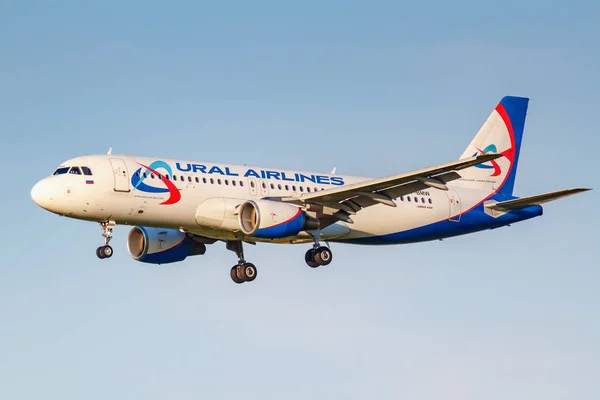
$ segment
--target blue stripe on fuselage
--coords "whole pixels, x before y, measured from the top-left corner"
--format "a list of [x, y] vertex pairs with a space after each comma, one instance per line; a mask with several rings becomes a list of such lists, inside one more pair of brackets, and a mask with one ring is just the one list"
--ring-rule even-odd
[[341, 238], [333, 241], [346, 243], [372, 245], [404, 244], [435, 240], [486, 230], [496, 228], [542, 215], [543, 211], [542, 206], [538, 205], [530, 206], [526, 208], [512, 211], [496, 218], [492, 217], [484, 212], [484, 208], [483, 204], [479, 204], [478, 206], [461, 215], [460, 222], [454, 222], [447, 220], [441, 221], [417, 228], [399, 232], [384, 235], [353, 239], [345, 239]]

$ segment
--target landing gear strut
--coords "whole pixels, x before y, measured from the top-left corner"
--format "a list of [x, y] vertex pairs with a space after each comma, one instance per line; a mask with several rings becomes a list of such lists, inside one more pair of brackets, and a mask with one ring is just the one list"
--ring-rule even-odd
[[251, 263], [246, 262], [244, 258], [243, 245], [241, 241], [226, 241], [226, 248], [231, 251], [235, 252], [238, 258], [238, 264], [232, 267], [230, 272], [230, 276], [232, 280], [236, 283], [240, 284], [246, 282], [250, 282], [256, 279], [257, 274], [257, 270], [255, 266]]
[[100, 221], [100, 227], [102, 231], [102, 235], [104, 238], [104, 245], [97, 248], [96, 254], [100, 259], [109, 258], [113, 255], [113, 250], [109, 243], [112, 238], [112, 232], [116, 224], [114, 221]]
[[317, 235], [313, 235], [314, 243], [313, 248], [307, 251], [305, 255], [305, 261], [309, 267], [314, 268], [327, 265], [331, 263], [333, 256], [331, 250], [327, 247], [320, 245], [318, 238], [319, 234], [317, 232]]

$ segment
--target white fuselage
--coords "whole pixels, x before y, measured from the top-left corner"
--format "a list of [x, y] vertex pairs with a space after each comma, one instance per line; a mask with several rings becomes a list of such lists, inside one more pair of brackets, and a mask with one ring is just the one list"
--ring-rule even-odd
[[[45, 178], [32, 189], [32, 197], [42, 207], [57, 214], [90, 221], [114, 221], [119, 224], [172, 228], [215, 239], [232, 240], [240, 239], [242, 235], [240, 231], [210, 228], [198, 224], [196, 214], [200, 204], [211, 198], [222, 198], [246, 200], [254, 200], [272, 197], [282, 197], [317, 191], [366, 180], [370, 178], [339, 175], [309, 173], [300, 171], [276, 170], [247, 166], [168, 160], [157, 161], [170, 167], [170, 174], [164, 169], [156, 170], [161, 176], [150, 173], [148, 169], [157, 160], [143, 157], [111, 155], [96, 155], [75, 158], [64, 163], [58, 168], [71, 166], [88, 167], [93, 175], [66, 173]], [[352, 217], [353, 225], [340, 221], [324, 229], [320, 234], [323, 240], [342, 241], [387, 235], [417, 228], [443, 221], [459, 223], [460, 215], [489, 196], [490, 192], [449, 185], [450, 190], [429, 189], [396, 199], [397, 208], [381, 204], [366, 208]], [[257, 239], [256, 241], [291, 243], [311, 241], [311, 236], [302, 231], [298, 236], [284, 239]], [[163, 204], [173, 200], [173, 194], [161, 179], [167, 179], [178, 190], [180, 198], [170, 204]], [[141, 185], [136, 186], [145, 170], [146, 174]], [[413, 240], [402, 240], [397, 242], [421, 241], [418, 237]]]

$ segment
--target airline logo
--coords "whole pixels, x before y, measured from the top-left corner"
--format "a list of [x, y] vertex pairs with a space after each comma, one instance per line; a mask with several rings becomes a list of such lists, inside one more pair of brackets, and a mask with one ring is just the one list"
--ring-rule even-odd
[[[143, 168], [139, 168], [132, 176], [131, 182], [135, 190], [150, 193], [169, 193], [169, 199], [159, 204], [164, 205], [174, 204], [180, 201], [181, 197], [180, 192], [171, 180], [170, 180], [164, 175], [172, 176], [172, 169], [166, 162], [158, 160], [153, 162], [148, 166], [138, 163]], [[153, 177], [149, 174], [153, 174], [155, 178], [158, 178], [161, 187], [147, 184], [148, 180], [148, 177]], [[162, 170], [166, 172], [161, 174], [158, 170]], [[141, 170], [145, 168], [145, 172]]]
[[[494, 159], [489, 162], [480, 164], [474, 166], [477, 168], [484, 169], [493, 169], [491, 176], [499, 176], [501, 173], [501, 169], [499, 165]], [[473, 154], [474, 157], [478, 155], [491, 154], [497, 154], [497, 148], [495, 144], [490, 144], [482, 150], [478, 148], [478, 153]]]

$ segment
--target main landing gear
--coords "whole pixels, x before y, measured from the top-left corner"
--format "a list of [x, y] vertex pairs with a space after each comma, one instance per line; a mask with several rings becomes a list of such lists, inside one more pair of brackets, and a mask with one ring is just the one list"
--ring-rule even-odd
[[116, 224], [114, 221], [100, 221], [100, 227], [102, 231], [102, 235], [104, 238], [104, 245], [97, 248], [96, 251], [96, 255], [101, 259], [110, 258], [113, 254], [113, 250], [109, 243], [112, 238], [112, 232]]
[[257, 270], [255, 266], [251, 263], [246, 262], [244, 258], [243, 245], [241, 241], [226, 241], [226, 248], [231, 251], [234, 251], [238, 257], [238, 264], [232, 267], [230, 272], [230, 276], [233, 281], [238, 284], [246, 282], [250, 282], [256, 279], [257, 274]]
[[317, 237], [313, 236], [315, 241], [312, 249], [308, 250], [305, 255], [305, 261], [309, 267], [314, 268], [327, 265], [331, 263], [333, 257], [332, 252], [328, 247], [322, 246], [320, 245]]

